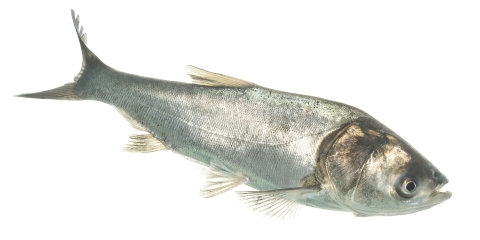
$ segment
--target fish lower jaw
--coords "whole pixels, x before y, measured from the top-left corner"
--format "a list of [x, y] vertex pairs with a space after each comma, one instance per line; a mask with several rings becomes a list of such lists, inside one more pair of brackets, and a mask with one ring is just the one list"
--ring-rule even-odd
[[442, 192], [440, 191], [436, 191], [432, 193], [431, 197], [442, 198], [443, 200], [444, 201], [450, 198], [451, 198], [452, 194], [451, 192], [447, 191]]
[[437, 195], [439, 195], [446, 199], [445, 200], [449, 199], [452, 195], [452, 193], [448, 191], [439, 191], [448, 183], [448, 179], [447, 181], [437, 186], [436, 188], [431, 195], [431, 197], [437, 197]]

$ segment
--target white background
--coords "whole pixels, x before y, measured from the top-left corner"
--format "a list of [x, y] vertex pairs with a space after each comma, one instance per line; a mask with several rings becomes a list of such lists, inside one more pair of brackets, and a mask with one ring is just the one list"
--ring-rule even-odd
[[[0, 164], [0, 239], [177, 239], [187, 237], [199, 239], [403, 239], [478, 239], [479, 193], [479, 163], [478, 90], [480, 55], [480, 10], [478, 1], [297, 1], [288, 3], [257, 1], [239, 1], [235, 3], [204, 1], [158, 1], [154, 4], [132, 1], [128, 4], [89, 2], [61, 2], [36, 1], [31, 3], [2, 4], [0, 11], [1, 53], [0, 92], [2, 138]], [[50, 89], [71, 81], [81, 67], [81, 53], [70, 16], [70, 7], [77, 11], [88, 35], [88, 45], [105, 63], [119, 70], [161, 79], [189, 81], [182, 68], [188, 64], [251, 81], [266, 87], [321, 97], [353, 105], [369, 113], [407, 140], [451, 179], [446, 188], [454, 194], [450, 200], [429, 210], [405, 216], [357, 218], [348, 213], [306, 208], [293, 220], [279, 221], [258, 216], [241, 205], [232, 191], [211, 199], [201, 199], [197, 193], [203, 181], [197, 165], [169, 152], [141, 154], [121, 152], [121, 146], [128, 141], [127, 136], [135, 132], [112, 107], [98, 102], [84, 101], [76, 102], [14, 98], [13, 95]]]

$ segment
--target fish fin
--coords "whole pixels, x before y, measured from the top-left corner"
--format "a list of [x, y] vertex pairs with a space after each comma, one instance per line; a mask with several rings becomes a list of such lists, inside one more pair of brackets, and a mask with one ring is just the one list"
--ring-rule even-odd
[[[167, 149], [167, 148], [162, 142], [152, 135], [153, 134], [147, 133], [149, 134], [138, 134], [130, 135], [130, 142], [124, 146], [123, 150], [130, 152], [140, 152], [145, 153], [159, 151]], [[125, 119], [132, 127], [138, 130], [148, 132], [148, 130], [140, 123], [132, 117], [126, 112], [121, 109], [117, 108], [116, 109]]]
[[216, 87], [235, 87], [242, 88], [255, 86], [254, 83], [243, 80], [225, 75], [211, 72], [189, 65], [185, 67], [187, 73], [192, 79], [193, 83], [200, 85]]
[[136, 120], [132, 117], [126, 112], [121, 109], [117, 108], [116, 109], [124, 118], [132, 127], [138, 130], [148, 132], [146, 128]]
[[353, 212], [353, 215], [356, 217], [368, 217], [369, 215], [362, 213], [357, 212]]
[[75, 95], [73, 91], [75, 86], [74, 82], [70, 83], [68, 83], [60, 87], [40, 92], [33, 93], [29, 93], [17, 95], [15, 96], [18, 97], [30, 98], [47, 99], [68, 100], [81, 100]]
[[151, 134], [136, 134], [130, 136], [130, 140], [129, 144], [126, 145], [123, 150], [125, 151], [132, 152], [140, 152], [145, 153], [159, 151], [167, 149], [167, 148], [161, 141], [156, 138]]
[[85, 99], [78, 93], [82, 93], [82, 88], [87, 85], [85, 84], [77, 85], [78, 82], [89, 81], [88, 77], [82, 80], [83, 73], [91, 68], [102, 66], [107, 67], [94, 53], [90, 51], [86, 45], [87, 38], [83, 28], [80, 24], [80, 17], [75, 14], [74, 10], [71, 10], [71, 14], [75, 29], [80, 43], [83, 59], [81, 68], [78, 74], [74, 77], [74, 82], [68, 83], [60, 87], [52, 89], [45, 91], [34, 93], [30, 93], [17, 95], [16, 97], [35, 98], [46, 99], [69, 100], [80, 100]]
[[205, 198], [213, 197], [228, 191], [244, 183], [248, 182], [248, 178], [244, 176], [240, 173], [233, 173], [225, 169], [227, 168], [217, 165], [213, 164], [208, 168], [203, 169], [203, 172], [206, 176], [206, 180], [204, 185], [200, 191], [200, 195]]
[[87, 44], [87, 34], [85, 33], [83, 33], [84, 28], [80, 24], [80, 17], [79, 15], [75, 15], [75, 11], [72, 9], [71, 8], [72, 21], [73, 19], [74, 26], [76, 30], [78, 37], [82, 40], [85, 45]]
[[81, 47], [82, 51], [82, 55], [84, 56], [81, 68], [79, 72], [75, 77], [74, 80], [75, 82], [79, 80], [83, 74], [84, 71], [86, 66], [85, 51], [90, 52], [86, 46], [87, 42], [87, 34], [83, 32], [84, 28], [84, 27], [80, 25], [80, 17], [79, 15], [75, 15], [75, 11], [71, 8], [71, 14], [75, 29], [77, 33]]
[[281, 219], [286, 219], [293, 218], [306, 204], [306, 200], [308, 196], [319, 193], [319, 189], [313, 188], [291, 188], [289, 189], [282, 189], [266, 191], [249, 191], [237, 192], [242, 202], [249, 208], [266, 216]]
[[80, 24], [80, 16], [75, 14], [75, 10], [71, 9], [71, 15], [74, 25], [79, 41], [81, 48], [83, 58], [82, 65], [80, 72], [78, 73], [74, 79], [75, 83], [76, 82], [81, 79], [81, 78], [83, 74], [86, 69], [93, 65], [102, 65], [106, 66], [87, 46], [87, 34], [83, 32], [84, 28]]

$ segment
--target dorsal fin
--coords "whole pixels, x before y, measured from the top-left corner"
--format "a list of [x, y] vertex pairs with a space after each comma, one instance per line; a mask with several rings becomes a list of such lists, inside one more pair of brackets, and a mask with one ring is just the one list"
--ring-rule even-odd
[[187, 73], [192, 79], [193, 83], [200, 85], [218, 87], [237, 87], [242, 88], [255, 86], [254, 83], [243, 80], [225, 75], [211, 72], [189, 65], [185, 67]]

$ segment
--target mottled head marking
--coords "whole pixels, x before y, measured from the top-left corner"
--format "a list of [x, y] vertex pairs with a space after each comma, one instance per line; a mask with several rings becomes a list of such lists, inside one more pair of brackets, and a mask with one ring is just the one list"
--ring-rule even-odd
[[422, 210], [440, 203], [449, 198], [452, 194], [437, 192], [448, 181], [444, 175], [407, 143], [393, 135], [359, 125], [353, 124], [348, 126], [336, 139], [327, 153], [325, 160], [325, 169], [332, 187], [332, 198], [336, 199], [340, 204], [361, 215], [393, 215], [410, 213]]

